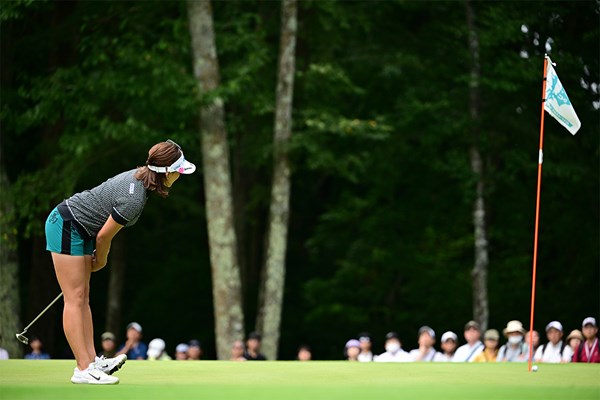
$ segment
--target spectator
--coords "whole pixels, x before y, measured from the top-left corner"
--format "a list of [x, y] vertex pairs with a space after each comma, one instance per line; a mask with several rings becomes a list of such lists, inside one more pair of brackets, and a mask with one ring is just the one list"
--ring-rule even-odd
[[574, 353], [573, 358], [573, 362], [600, 363], [600, 352], [598, 346], [598, 340], [597, 336], [598, 330], [596, 319], [592, 317], [588, 317], [583, 320], [582, 326], [582, 330], [585, 340]]
[[359, 341], [355, 339], [351, 339], [346, 342], [344, 350], [344, 356], [346, 360], [351, 361], [358, 361], [358, 354], [359, 356], [361, 350], [360, 347], [360, 343]]
[[104, 332], [101, 336], [101, 343], [102, 351], [100, 352], [100, 356], [104, 356], [106, 358], [111, 358], [115, 357], [116, 352], [116, 348], [115, 335], [111, 332]]
[[434, 330], [428, 326], [423, 326], [419, 329], [418, 342], [419, 348], [412, 350], [409, 354], [413, 361], [424, 361], [429, 362], [434, 360], [438, 352], [434, 348], [436, 336]]
[[482, 342], [480, 341], [481, 331], [479, 324], [475, 321], [469, 321], [464, 328], [464, 337], [467, 342], [466, 344], [459, 347], [453, 357], [452, 362], [470, 362], [483, 350], [484, 346]]
[[508, 362], [522, 362], [528, 360], [528, 347], [524, 340], [525, 331], [520, 321], [514, 320], [508, 322], [507, 326], [503, 331], [504, 335], [509, 341], [501, 347], [498, 354], [497, 361]]
[[390, 332], [386, 335], [385, 348], [385, 352], [374, 358], [374, 361], [379, 362], [408, 362], [412, 361], [408, 353], [401, 348], [401, 342], [399, 336], [396, 332]]
[[260, 353], [261, 341], [262, 339], [260, 334], [256, 332], [251, 332], [248, 336], [246, 343], [246, 350], [244, 353], [244, 359], [251, 361], [259, 361], [266, 360], [266, 357]]
[[473, 360], [473, 362], [496, 362], [497, 357], [499, 349], [499, 332], [495, 329], [488, 329], [484, 334], [484, 350], [476, 356]]
[[181, 343], [176, 346], [175, 355], [175, 360], [187, 360], [188, 358], [187, 351], [188, 353], [189, 347], [186, 343]]
[[[5, 349], [0, 347], [0, 360], [6, 360], [10, 358], [9, 355], [8, 351]], [[2, 339], [2, 336], [0, 333], [0, 343]]]
[[358, 361], [363, 362], [369, 362], [373, 361], [372, 344], [370, 333], [364, 332], [359, 335], [359, 339], [358, 339], [360, 343], [361, 351], [358, 357]]
[[164, 340], [159, 338], [154, 338], [156, 339], [151, 340], [148, 346], [147, 359], [152, 361], [156, 360], [161, 361], [172, 360], [165, 350], [166, 344]]
[[299, 347], [297, 354], [297, 360], [300, 361], [311, 361], [312, 359], [312, 351], [309, 345], [303, 345]]
[[50, 355], [43, 351], [43, 345], [40, 339], [36, 337], [32, 337], [29, 343], [32, 350], [30, 353], [26, 354], [24, 358], [30, 360], [46, 360], [50, 359]]
[[199, 340], [194, 339], [189, 341], [188, 346], [189, 346], [187, 352], [187, 360], [200, 360], [202, 355], [202, 351], [201, 344]]
[[551, 363], [570, 362], [573, 354], [571, 348], [562, 341], [563, 331], [563, 327], [561, 323], [557, 321], [552, 321], [545, 327], [548, 343], [540, 346], [535, 353], [534, 357], [534, 361], [538, 362]]
[[247, 361], [244, 357], [244, 345], [242, 341], [240, 340], [236, 340], [232, 345], [231, 351], [231, 355], [230, 360], [233, 361]]
[[455, 352], [457, 348], [457, 335], [451, 331], [447, 331], [442, 335], [441, 340], [441, 348], [443, 352], [438, 352], [434, 358], [434, 362], [449, 362], [453, 359]]
[[121, 345], [116, 354], [117, 356], [123, 354], [127, 354], [127, 359], [138, 360], [142, 360], [146, 359], [148, 347], [147, 344], [142, 341], [142, 328], [140, 324], [136, 322], [132, 322], [127, 325], [126, 334], [127, 339], [125, 343]]
[[533, 330], [532, 332], [531, 330], [526, 333], [525, 337], [525, 341], [528, 347], [529, 345], [530, 347], [530, 337], [532, 333], [533, 339], [533, 353], [535, 354], [540, 344], [540, 338], [539, 334], [537, 330]]
[[566, 340], [571, 349], [572, 354], [574, 354], [577, 350], [579, 346], [584, 340], [584, 339], [583, 335], [581, 331], [577, 329], [571, 331]]

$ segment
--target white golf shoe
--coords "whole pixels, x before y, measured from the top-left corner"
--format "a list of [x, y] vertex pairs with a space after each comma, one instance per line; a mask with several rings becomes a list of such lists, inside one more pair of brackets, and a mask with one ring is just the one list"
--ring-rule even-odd
[[94, 363], [96, 368], [108, 375], [111, 375], [122, 367], [126, 361], [128, 357], [124, 354], [119, 355], [113, 358], [105, 358], [104, 356], [96, 357]]
[[75, 384], [118, 384], [120, 380], [116, 377], [107, 375], [107, 374], [96, 368], [95, 363], [90, 363], [88, 368], [82, 371], [77, 368], [74, 369], [74, 373], [70, 381]]

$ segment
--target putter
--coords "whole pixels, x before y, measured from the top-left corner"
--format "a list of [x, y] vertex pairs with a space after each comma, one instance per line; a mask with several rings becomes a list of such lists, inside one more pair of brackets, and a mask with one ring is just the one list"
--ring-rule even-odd
[[26, 345], [29, 343], [29, 339], [25, 336], [25, 334], [30, 327], [52, 306], [57, 300], [63, 296], [62, 292], [35, 318], [29, 325], [27, 325], [21, 333], [17, 334], [16, 335], [17, 340]]

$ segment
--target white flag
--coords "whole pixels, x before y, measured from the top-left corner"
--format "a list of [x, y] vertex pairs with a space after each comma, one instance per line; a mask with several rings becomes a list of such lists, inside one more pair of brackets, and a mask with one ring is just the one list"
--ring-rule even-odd
[[553, 67], [553, 64], [548, 56], [547, 75], [544, 109], [562, 125], [570, 131], [574, 136], [581, 126], [581, 123]]

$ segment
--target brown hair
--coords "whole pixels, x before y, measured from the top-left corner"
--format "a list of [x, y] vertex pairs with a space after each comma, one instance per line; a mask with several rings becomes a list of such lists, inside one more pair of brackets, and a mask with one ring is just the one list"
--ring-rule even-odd
[[138, 167], [134, 177], [143, 182], [144, 187], [148, 190], [154, 191], [162, 197], [167, 197], [169, 188], [165, 187], [166, 173], [159, 173], [151, 170], [146, 166], [150, 165], [160, 167], [168, 167], [182, 155], [180, 149], [176, 144], [169, 142], [161, 142], [154, 145], [149, 151], [147, 160], [145, 166]]

